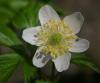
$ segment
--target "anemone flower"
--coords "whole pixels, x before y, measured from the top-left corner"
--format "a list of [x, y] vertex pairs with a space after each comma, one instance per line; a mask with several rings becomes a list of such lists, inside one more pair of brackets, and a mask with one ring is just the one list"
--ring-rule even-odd
[[22, 38], [27, 42], [33, 45], [39, 46], [34, 56], [32, 61], [35, 66], [39, 68], [43, 67], [49, 60], [51, 60], [53, 61], [58, 72], [61, 72], [67, 70], [69, 68], [71, 57], [71, 52], [82, 52], [86, 51], [89, 47], [89, 41], [85, 39], [80, 38], [76, 35], [80, 30], [83, 23], [84, 19], [81, 13], [80, 12], [76, 12], [72, 14], [67, 16], [62, 20], [56, 12], [51, 6], [47, 5], [46, 5], [41, 8], [40, 7], [39, 14], [39, 18], [41, 25], [42, 26], [30, 27], [28, 28], [23, 31]]

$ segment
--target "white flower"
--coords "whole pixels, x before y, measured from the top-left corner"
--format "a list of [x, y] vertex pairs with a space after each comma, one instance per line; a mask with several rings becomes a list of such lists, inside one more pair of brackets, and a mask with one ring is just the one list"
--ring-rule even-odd
[[89, 41], [85, 39], [80, 38], [77, 36], [76, 35], [80, 30], [83, 23], [84, 19], [81, 13], [80, 12], [76, 12], [73, 14], [66, 16], [62, 21], [59, 16], [56, 12], [51, 6], [47, 5], [46, 5], [42, 7], [39, 12], [39, 17], [41, 25], [41, 26], [34, 27], [28, 28], [23, 31], [22, 38], [27, 42], [33, 45], [39, 46], [33, 58], [33, 63], [36, 67], [40, 68], [43, 67], [51, 58], [54, 63], [57, 70], [57, 71], [61, 72], [67, 70], [70, 64], [71, 54], [70, 52], [82, 52], [86, 51], [89, 47]]

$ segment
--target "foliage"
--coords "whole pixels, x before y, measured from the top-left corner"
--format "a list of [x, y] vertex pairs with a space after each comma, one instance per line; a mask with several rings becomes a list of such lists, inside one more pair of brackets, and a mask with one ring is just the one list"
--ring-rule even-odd
[[0, 83], [5, 83], [13, 73], [13, 72], [19, 64], [23, 64], [23, 72], [25, 83], [29, 83], [31, 77], [34, 77], [36, 74], [36, 69], [32, 66], [31, 62], [27, 61], [29, 60], [29, 57], [27, 56], [29, 52], [25, 50], [27, 50], [27, 44], [25, 47], [23, 41], [22, 42], [18, 35], [21, 33], [20, 30], [20, 29], [30, 27], [36, 25], [38, 22], [37, 14], [39, 9], [41, 5], [41, 3], [34, 0], [35, 1], [31, 0], [8, 0], [10, 1], [6, 0], [0, 0], [0, 20], [1, 18], [0, 23], [0, 44], [11, 48], [14, 52], [18, 52], [16, 53], [12, 53], [1, 55], [0, 56]]
[[11, 53], [7, 54], [4, 54], [0, 55], [0, 83], [5, 83], [6, 81], [7, 79], [8, 81], [9, 76], [12, 75], [13, 72], [16, 68], [20, 62], [21, 61], [21, 57], [16, 53]]
[[38, 24], [38, 11], [41, 6], [41, 4], [35, 2], [33, 3], [30, 5], [30, 4], [25, 7], [22, 11], [23, 12], [18, 12], [20, 13], [16, 14], [15, 19], [13, 19], [13, 25], [17, 28], [21, 28], [19, 29], [24, 28], [25, 28], [34, 26]]
[[29, 79], [34, 77], [35, 75], [36, 77], [36, 69], [31, 65], [25, 62], [23, 64], [23, 68], [24, 78], [24, 82], [27, 83], [31, 80]]
[[99, 73], [100, 73], [100, 68], [99, 70], [94, 62], [93, 64], [93, 62], [88, 56], [87, 58], [85, 54], [73, 54], [71, 61], [71, 62], [75, 64], [80, 65], [80, 66], [86, 68], [84, 67], [88, 67]]
[[7, 46], [20, 45], [21, 43], [21, 42], [19, 38], [17, 36], [9, 27], [5, 26], [0, 26], [0, 44], [9, 45]]

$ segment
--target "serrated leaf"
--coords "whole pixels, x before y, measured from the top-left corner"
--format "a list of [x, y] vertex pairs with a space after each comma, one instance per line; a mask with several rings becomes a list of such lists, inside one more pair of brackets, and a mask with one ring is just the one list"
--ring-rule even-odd
[[24, 83], [29, 83], [30, 79], [34, 77], [35, 75], [36, 77], [36, 69], [31, 65], [26, 62], [24, 62], [23, 67], [24, 79]]
[[6, 82], [12, 74], [13, 72], [16, 68], [21, 59], [21, 58], [18, 54], [14, 53], [8, 53], [10, 54], [6, 54], [0, 55], [0, 83], [6, 83]]
[[41, 5], [42, 4], [35, 3], [35, 2], [31, 4], [26, 7], [21, 11], [23, 12], [21, 12], [15, 16], [14, 21], [13, 19], [13, 24], [15, 27], [20, 29], [34, 26], [38, 23], [38, 11]]
[[0, 26], [0, 44], [9, 45], [7, 46], [20, 45], [21, 43], [21, 42], [14, 32], [8, 27], [2, 26]]
[[98, 68], [97, 67], [95, 63], [92, 63], [94, 62], [90, 59], [88, 58], [90, 57], [86, 57], [85, 54], [75, 54], [72, 56], [71, 63], [77, 64], [83, 67], [88, 67], [99, 73], [100, 73], [100, 69]]

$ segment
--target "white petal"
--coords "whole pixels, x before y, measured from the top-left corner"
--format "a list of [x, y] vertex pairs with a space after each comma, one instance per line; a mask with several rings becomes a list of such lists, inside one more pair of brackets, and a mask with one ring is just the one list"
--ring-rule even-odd
[[79, 12], [76, 12], [72, 14], [68, 16], [67, 16], [64, 18], [64, 22], [76, 33], [78, 33], [80, 30], [84, 21], [84, 19], [83, 15]]
[[76, 41], [75, 42], [72, 46], [73, 47], [69, 49], [69, 51], [74, 52], [82, 52], [86, 51], [89, 47], [89, 41], [85, 39], [80, 38]]
[[53, 61], [58, 72], [60, 72], [64, 71], [68, 69], [70, 64], [71, 55], [72, 54], [68, 53], [67, 54], [60, 56], [53, 60]]
[[39, 31], [40, 30], [40, 26], [36, 27], [28, 28], [23, 31], [22, 38], [27, 42], [33, 45], [37, 45], [38, 47], [39, 43], [40, 42], [36, 42], [38, 41], [38, 37], [37, 39], [36, 35]]
[[58, 14], [56, 12], [51, 6], [47, 5], [46, 5], [42, 7], [39, 12], [39, 18], [42, 25], [49, 21], [50, 20], [60, 20], [60, 18]]
[[39, 68], [40, 68], [46, 65], [46, 64], [49, 60], [51, 57], [49, 55], [45, 55], [42, 51], [42, 50], [41, 46], [40, 49], [39, 47], [35, 54], [32, 61], [35, 66]]

